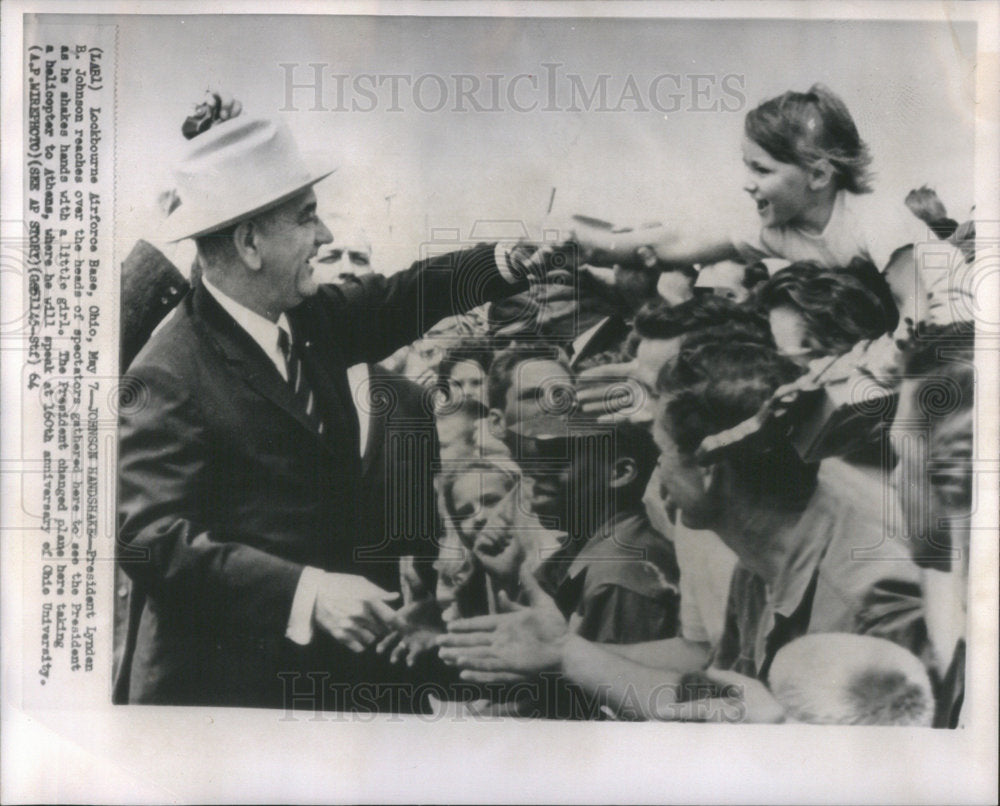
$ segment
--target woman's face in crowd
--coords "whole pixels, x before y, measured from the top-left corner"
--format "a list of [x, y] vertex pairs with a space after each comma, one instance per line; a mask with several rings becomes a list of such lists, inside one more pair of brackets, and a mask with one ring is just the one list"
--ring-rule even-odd
[[474, 471], [459, 476], [455, 481], [452, 488], [452, 502], [455, 521], [458, 529], [467, 545], [471, 545], [499, 504], [506, 496], [511, 487], [509, 480], [501, 474], [478, 471]]
[[474, 400], [485, 404], [484, 391], [485, 372], [475, 361], [463, 360], [457, 362], [452, 368], [449, 379], [453, 398], [463, 400]]
[[773, 227], [796, 223], [803, 213], [811, 207], [813, 202], [809, 187], [809, 173], [798, 165], [778, 161], [759, 145], [748, 138], [743, 139], [743, 159], [747, 172], [744, 189], [756, 203], [762, 226]]

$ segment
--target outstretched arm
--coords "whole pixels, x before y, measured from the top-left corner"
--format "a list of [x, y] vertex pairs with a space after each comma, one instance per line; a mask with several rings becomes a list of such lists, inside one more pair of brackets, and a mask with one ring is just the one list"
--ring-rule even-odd
[[455, 621], [449, 624], [449, 632], [439, 638], [440, 656], [446, 663], [462, 668], [462, 679], [479, 682], [513, 682], [548, 672], [557, 672], [616, 711], [626, 711], [644, 719], [665, 719], [698, 718], [693, 706], [676, 707], [677, 689], [682, 680], [682, 672], [646, 666], [624, 657], [604, 645], [590, 642], [570, 633], [568, 625], [551, 598], [544, 593], [532, 575], [524, 573], [521, 584], [531, 605], [527, 607], [506, 602], [507, 613]]
[[607, 230], [577, 222], [572, 230], [571, 239], [580, 247], [580, 259], [585, 263], [602, 266], [624, 263], [637, 262], [647, 265], [662, 264], [666, 266], [714, 263], [721, 260], [734, 258], [738, 255], [729, 237], [694, 226], [685, 228], [669, 225], [623, 231]]

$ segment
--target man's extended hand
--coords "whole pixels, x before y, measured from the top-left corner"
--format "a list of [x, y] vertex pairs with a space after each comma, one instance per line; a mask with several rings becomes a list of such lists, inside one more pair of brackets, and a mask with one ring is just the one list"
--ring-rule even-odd
[[542, 245], [526, 242], [518, 243], [508, 252], [511, 271], [517, 279], [527, 279], [545, 282], [566, 283], [571, 282], [577, 271], [580, 264], [577, 245], [570, 241], [553, 242]]
[[323, 576], [318, 589], [314, 612], [314, 619], [317, 626], [339, 642], [356, 652], [360, 652], [389, 631], [397, 613], [387, 603], [397, 599], [400, 594], [385, 590], [361, 576], [348, 574], [328, 573]]
[[443, 632], [444, 627], [438, 602], [431, 597], [406, 605], [396, 612], [391, 623], [392, 631], [381, 640], [376, 648], [376, 652], [383, 655], [391, 650], [390, 662], [395, 664], [405, 660], [407, 666], [412, 667], [422, 655], [436, 649], [436, 637]]
[[500, 597], [501, 606], [509, 612], [453, 621], [448, 626], [450, 631], [438, 639], [440, 656], [447, 664], [462, 667], [462, 679], [478, 682], [515, 682], [546, 671], [560, 668], [562, 647], [568, 637], [568, 625], [552, 599], [542, 591], [533, 575], [526, 572], [521, 575], [522, 587], [527, 596], [528, 606], [513, 603], [501, 592]]

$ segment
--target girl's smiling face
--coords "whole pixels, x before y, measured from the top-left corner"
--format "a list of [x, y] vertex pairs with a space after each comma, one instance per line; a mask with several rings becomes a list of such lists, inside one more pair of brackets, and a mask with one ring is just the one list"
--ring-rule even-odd
[[772, 227], [798, 223], [815, 203], [810, 183], [810, 173], [798, 165], [778, 161], [753, 140], [745, 137], [743, 143], [743, 160], [748, 172], [744, 187], [756, 204], [763, 226]]

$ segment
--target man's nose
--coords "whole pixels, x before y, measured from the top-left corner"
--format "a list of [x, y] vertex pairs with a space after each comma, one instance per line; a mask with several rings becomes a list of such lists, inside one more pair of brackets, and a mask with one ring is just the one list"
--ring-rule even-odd
[[316, 231], [316, 242], [317, 246], [332, 243], [334, 239], [332, 234], [323, 221], [319, 219]]

